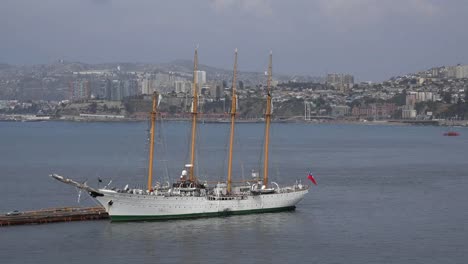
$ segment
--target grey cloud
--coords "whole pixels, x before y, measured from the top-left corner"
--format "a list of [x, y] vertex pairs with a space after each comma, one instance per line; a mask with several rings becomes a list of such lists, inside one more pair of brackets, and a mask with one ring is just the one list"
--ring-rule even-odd
[[318, 75], [333, 71], [354, 73], [361, 80], [386, 78], [396, 74], [423, 69], [431, 66], [443, 64], [468, 63], [468, 54], [464, 53], [468, 38], [463, 26], [467, 24], [468, 1], [460, 0], [445, 1], [421, 0], [293, 0], [289, 1], [271, 0], [184, 0], [164, 1], [142, 0], [69, 0], [25, 0], [9, 1], [0, 3], [0, 62], [17, 63], [46, 63], [61, 57], [88, 62], [123, 61], [165, 62], [175, 59], [191, 59], [194, 45], [200, 43], [200, 60], [206, 64], [230, 68], [232, 63], [232, 49], [239, 48], [239, 65], [242, 70], [265, 70], [269, 48], [274, 50], [275, 71], [290, 73], [306, 73]]
[[272, 0], [211, 0], [211, 4], [214, 9], [219, 12], [226, 12], [239, 11], [256, 15], [261, 16], [268, 16], [273, 15]]
[[107, 4], [111, 3], [111, 0], [91, 0], [92, 3], [99, 4]]

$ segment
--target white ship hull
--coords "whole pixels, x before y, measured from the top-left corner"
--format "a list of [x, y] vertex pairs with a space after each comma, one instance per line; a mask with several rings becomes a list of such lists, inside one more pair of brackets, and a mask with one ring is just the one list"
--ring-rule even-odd
[[272, 112], [271, 82], [272, 70], [272, 54], [270, 53], [268, 73], [265, 119], [265, 137], [263, 157], [264, 163], [264, 170], [263, 177], [259, 178], [257, 173], [252, 172], [252, 180], [240, 186], [232, 186], [232, 160], [234, 136], [234, 128], [237, 105], [237, 99], [235, 85], [235, 80], [237, 65], [237, 50], [235, 60], [232, 93], [231, 124], [228, 173], [226, 182], [218, 182], [214, 188], [199, 182], [195, 176], [194, 165], [196, 164], [195, 155], [196, 129], [198, 110], [197, 106], [198, 102], [197, 81], [196, 75], [198, 60], [198, 53], [195, 49], [194, 64], [193, 99], [191, 112], [192, 118], [191, 153], [190, 164], [186, 164], [179, 179], [171, 185], [163, 186], [152, 186], [154, 144], [155, 134], [155, 124], [160, 98], [157, 93], [153, 93], [151, 117], [150, 144], [148, 174], [148, 184], [146, 189], [130, 189], [128, 185], [123, 190], [115, 189], [110, 190], [105, 188], [98, 190], [87, 185], [55, 174], [50, 175], [57, 180], [87, 191], [93, 197], [104, 207], [113, 221], [150, 220], [203, 217], [236, 214], [244, 214], [293, 210], [308, 192], [308, 187], [296, 181], [295, 185], [282, 188], [276, 183], [268, 181], [268, 158], [269, 130]]
[[172, 196], [154, 195], [122, 193], [104, 189], [98, 191], [104, 195], [95, 197], [101, 205], [103, 205], [113, 221], [152, 220], [157, 220], [204, 217], [228, 215], [233, 214], [243, 214], [294, 210], [297, 203], [299, 203], [308, 192], [307, 188], [289, 192], [257, 195], [250, 195], [231, 197], [199, 196]]

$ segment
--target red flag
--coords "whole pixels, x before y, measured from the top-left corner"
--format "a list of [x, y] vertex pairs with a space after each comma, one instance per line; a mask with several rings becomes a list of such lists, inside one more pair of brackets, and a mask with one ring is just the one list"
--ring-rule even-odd
[[317, 183], [315, 179], [310, 172], [307, 177], [310, 181], [311, 180], [314, 185], [317, 185]]

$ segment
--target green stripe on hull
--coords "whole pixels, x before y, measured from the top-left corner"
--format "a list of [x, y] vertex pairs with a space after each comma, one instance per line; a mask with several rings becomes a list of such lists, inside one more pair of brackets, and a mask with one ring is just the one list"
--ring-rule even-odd
[[274, 208], [261, 209], [234, 211], [217, 212], [207, 213], [184, 214], [178, 215], [140, 215], [142, 216], [136, 215], [113, 215], [109, 217], [111, 217], [111, 221], [115, 222], [124, 221], [160, 221], [178, 219], [190, 219], [197, 218], [214, 217], [236, 215], [252, 214], [263, 213], [269, 213], [295, 210], [295, 206], [288, 207]]

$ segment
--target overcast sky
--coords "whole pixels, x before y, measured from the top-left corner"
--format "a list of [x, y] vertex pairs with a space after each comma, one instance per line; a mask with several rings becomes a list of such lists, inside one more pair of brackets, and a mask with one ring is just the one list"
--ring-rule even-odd
[[459, 63], [468, 64], [468, 0], [227, 0], [9, 0], [0, 0], [0, 62], [14, 64], [50, 63], [60, 58], [90, 63], [107, 62], [145, 62], [156, 63], [167, 62], [177, 59], [192, 59], [194, 47], [199, 44], [199, 63], [231, 69], [234, 48], [239, 48], [239, 70], [265, 71], [269, 49], [274, 51], [274, 72], [308, 74], [319, 76], [332, 72], [353, 73], [360, 81], [371, 80], [382, 80], [398, 74], [418, 71], [434, 66]]

